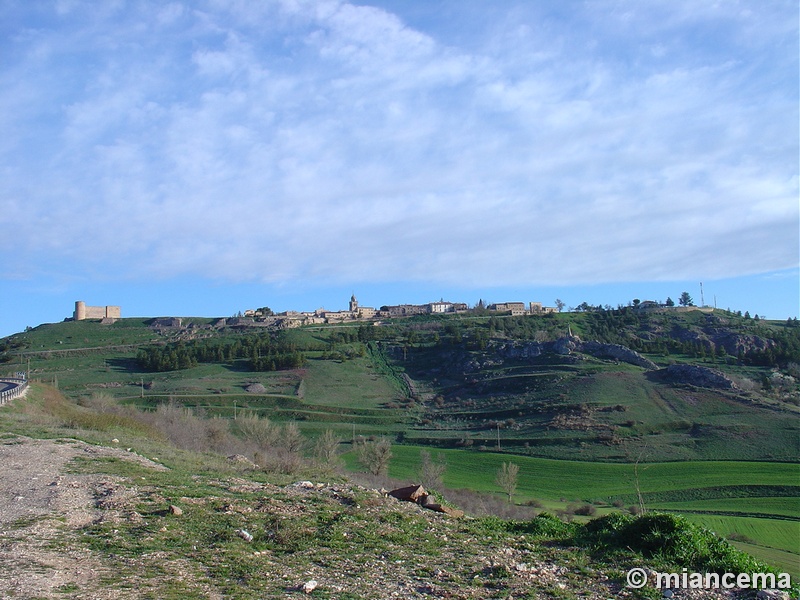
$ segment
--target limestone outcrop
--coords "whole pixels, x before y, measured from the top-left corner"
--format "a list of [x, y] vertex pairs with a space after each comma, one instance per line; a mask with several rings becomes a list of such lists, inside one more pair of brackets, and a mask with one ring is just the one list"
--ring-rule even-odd
[[684, 365], [671, 365], [661, 371], [664, 377], [674, 382], [709, 388], [731, 390], [738, 389], [735, 383], [720, 371], [710, 368], [692, 365]]

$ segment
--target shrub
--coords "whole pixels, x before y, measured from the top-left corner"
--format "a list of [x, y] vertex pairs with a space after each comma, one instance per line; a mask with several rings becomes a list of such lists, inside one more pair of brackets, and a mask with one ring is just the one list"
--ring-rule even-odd
[[388, 467], [392, 454], [390, 441], [384, 437], [376, 441], [368, 441], [358, 444], [357, 451], [358, 460], [372, 475], [385, 475], [388, 471]]
[[341, 441], [332, 430], [328, 429], [322, 435], [318, 437], [314, 444], [313, 453], [316, 460], [322, 467], [330, 470], [334, 470], [340, 466], [341, 460], [339, 457], [339, 446]]
[[577, 538], [597, 550], [629, 550], [639, 553], [645, 557], [659, 559], [665, 563], [695, 570], [721, 573], [728, 572], [749, 572], [768, 571], [769, 569], [750, 556], [738, 550], [727, 541], [711, 531], [691, 523], [681, 516], [669, 514], [650, 514], [634, 517], [621, 513], [614, 513], [586, 523]]
[[597, 510], [595, 506], [591, 504], [585, 504], [581, 506], [574, 509], [574, 514], [578, 515], [587, 516], [593, 516], [596, 514]]
[[610, 546], [620, 546], [620, 532], [630, 525], [634, 518], [630, 515], [623, 513], [611, 513], [602, 517], [592, 520], [585, 524], [580, 534], [581, 539], [585, 542], [594, 547]]
[[271, 447], [275, 445], [278, 437], [278, 432], [268, 418], [262, 417], [255, 413], [247, 411], [236, 418], [235, 423], [244, 438], [261, 448]]
[[442, 477], [447, 468], [446, 459], [442, 453], [438, 454], [437, 458], [433, 459], [430, 452], [421, 449], [420, 454], [421, 465], [420, 468], [420, 480], [422, 485], [427, 489], [441, 489], [442, 485]]
[[542, 512], [539, 515], [527, 522], [519, 524], [516, 528], [519, 531], [538, 539], [545, 539], [565, 541], [573, 539], [578, 527], [574, 524], [565, 522], [548, 512]]
[[281, 448], [291, 453], [296, 454], [301, 452], [305, 444], [305, 440], [298, 427], [294, 422], [287, 423], [281, 428], [278, 443]]

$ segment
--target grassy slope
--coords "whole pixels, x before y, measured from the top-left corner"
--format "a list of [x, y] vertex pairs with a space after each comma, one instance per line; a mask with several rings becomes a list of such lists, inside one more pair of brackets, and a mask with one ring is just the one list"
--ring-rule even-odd
[[543, 457], [576, 459], [632, 461], [640, 457], [646, 460], [704, 460], [711, 458], [730, 460], [796, 460], [800, 453], [796, 406], [774, 406], [753, 395], [745, 395], [671, 385], [657, 381], [641, 369], [627, 365], [619, 366], [591, 359], [572, 364], [556, 365], [552, 359], [512, 364], [459, 378], [446, 378], [429, 366], [439, 364], [445, 355], [424, 347], [408, 366], [409, 372], [423, 383], [430, 392], [444, 397], [441, 405], [429, 406], [429, 424], [415, 428], [409, 435], [410, 441], [450, 443], [463, 438], [472, 439], [476, 445], [494, 446], [496, 434], [493, 423], [504, 423], [500, 433], [506, 447]]
[[[143, 404], [159, 403], [172, 394], [187, 403], [208, 408], [211, 414], [231, 416], [235, 409], [249, 408], [278, 420], [298, 420], [305, 431], [312, 434], [331, 427], [345, 439], [354, 433], [395, 433], [405, 430], [416, 414], [380, 406], [400, 396], [396, 382], [365, 359], [339, 362], [312, 360], [303, 372], [248, 374], [231, 365], [204, 365], [188, 371], [162, 374], [140, 374], [131, 363], [134, 348], [117, 346], [149, 342], [157, 336], [139, 320], [123, 320], [110, 327], [88, 322], [43, 326], [29, 333], [31, 349], [49, 352], [31, 356], [34, 377], [57, 382], [62, 390], [74, 397], [100, 390]], [[734, 450], [760, 448], [754, 458], [798, 459], [796, 420], [774, 409], [754, 406], [702, 391], [674, 388], [649, 381], [639, 369], [626, 366], [612, 371], [599, 361], [591, 361], [575, 371], [555, 371], [572, 379], [566, 397], [559, 401], [570, 405], [589, 403], [599, 407], [624, 404], [625, 412], [594, 412], [591, 417], [601, 425], [618, 427], [621, 440], [647, 439], [644, 461], [664, 455], [685, 459], [718, 456]], [[493, 477], [502, 460], [513, 460], [522, 466], [518, 500], [536, 498], [550, 503], [623, 495], [630, 504], [635, 482], [630, 465], [541, 460], [525, 457], [450, 450], [445, 452], [449, 467], [444, 479], [447, 487], [497, 491]], [[639, 479], [643, 492], [674, 492], [673, 503], [661, 498], [651, 506], [683, 511], [711, 510], [728, 513], [769, 513], [777, 501], [792, 509], [786, 498], [768, 498], [763, 504], [752, 498], [718, 499], [712, 508], [700, 508], [691, 497], [684, 503], [680, 492], [700, 487], [740, 485], [799, 485], [796, 465], [744, 462], [684, 462], [641, 466]], [[692, 518], [715, 526], [722, 534], [737, 533], [759, 543], [753, 551], [777, 556], [781, 564], [797, 564], [797, 553], [785, 540], [799, 537], [796, 523], [733, 516], [694, 514]], [[536, 435], [544, 442], [536, 450], [552, 448], [551, 455], [598, 459], [614, 457], [631, 459], [638, 452], [619, 445], [581, 444], [582, 439], [591, 442], [591, 433], [567, 431], [572, 441], [563, 444], [564, 432], [548, 432], [543, 425], [548, 414], [527, 426], [502, 431], [503, 446]], [[418, 472], [418, 448], [396, 446], [392, 476], [413, 481]], [[520, 383], [542, 379], [536, 372], [519, 377], [512, 373], [499, 373], [484, 395], [520, 395]], [[524, 390], [530, 403], [554, 398], [547, 389]], [[243, 393], [243, 386], [256, 381], [265, 385], [268, 393], [256, 397]], [[493, 432], [456, 431], [457, 435], [469, 434], [491, 446], [494, 442]], [[143, 402], [139, 397], [141, 379], [154, 383]], [[9, 372], [25, 365], [24, 355], [17, 364], [7, 365]], [[301, 380], [305, 382], [304, 398], [296, 397]], [[619, 427], [627, 420], [635, 421], [632, 427]], [[699, 425], [701, 436], [690, 432]], [[72, 350], [106, 346], [100, 350]], [[115, 386], [98, 388], [97, 383]]]
[[[665, 570], [676, 567], [633, 554], [605, 557], [580, 546], [540, 542], [536, 536], [525, 534], [526, 523], [511, 526], [497, 519], [452, 519], [342, 482], [340, 478], [311, 471], [288, 476], [265, 473], [232, 464], [219, 455], [181, 451], [123, 423], [101, 422], [98, 415], [77, 407], [51, 389], [35, 384], [28, 397], [0, 410], [0, 431], [36, 431], [47, 438], [77, 437], [101, 444], [114, 434], [142, 456], [158, 456], [167, 471], [155, 471], [141, 465], [90, 453], [72, 462], [71, 474], [102, 474], [105, 487], [97, 499], [100, 517], [76, 530], [65, 525], [48, 545], [66, 554], [78, 553], [99, 577], [90, 590], [70, 580], [70, 574], [60, 573], [59, 597], [74, 598], [105, 594], [170, 599], [222, 597], [244, 599], [301, 595], [299, 588], [312, 578], [320, 584], [311, 597], [351, 600], [382, 597], [537, 598], [611, 597], [619, 592], [624, 570], [633, 565], [648, 565]], [[300, 476], [328, 482], [313, 491], [291, 484]], [[77, 410], [94, 429], [75, 428], [63, 419]], [[20, 444], [13, 434], [0, 435], [0, 443]], [[643, 600], [654, 595], [628, 591], [625, 596]], [[244, 528], [254, 537], [248, 544], [236, 533]], [[7, 536], [30, 524], [11, 523]], [[170, 505], [180, 507], [182, 515], [171, 514]], [[47, 575], [49, 567], [43, 564], [36, 568]]]

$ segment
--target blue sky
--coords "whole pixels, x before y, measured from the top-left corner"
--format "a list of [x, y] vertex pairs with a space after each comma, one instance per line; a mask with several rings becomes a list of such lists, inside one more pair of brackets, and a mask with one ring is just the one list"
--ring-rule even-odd
[[71, 315], [73, 301], [121, 305], [124, 316], [225, 316], [263, 305], [285, 309], [344, 308], [352, 291], [366, 306], [447, 299], [474, 303], [481, 299], [626, 305], [633, 298], [662, 300], [688, 290], [698, 302], [703, 281], [706, 303], [781, 319], [798, 315], [800, 233], [798, 191], [798, 8], [794, 1], [633, 0], [484, 2], [462, 0], [349, 2], [334, 0], [199, 0], [192, 2], [141, 0], [3, 0], [0, 14], [0, 336]]

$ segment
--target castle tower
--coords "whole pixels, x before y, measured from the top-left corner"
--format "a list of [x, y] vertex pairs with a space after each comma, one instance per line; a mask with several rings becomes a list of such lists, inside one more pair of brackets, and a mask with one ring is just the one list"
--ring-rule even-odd
[[349, 304], [349, 310], [352, 314], [358, 311], [358, 302], [354, 294], [351, 297]]
[[85, 302], [81, 301], [76, 301], [75, 303], [74, 320], [78, 321], [79, 320], [86, 320], [86, 309]]

